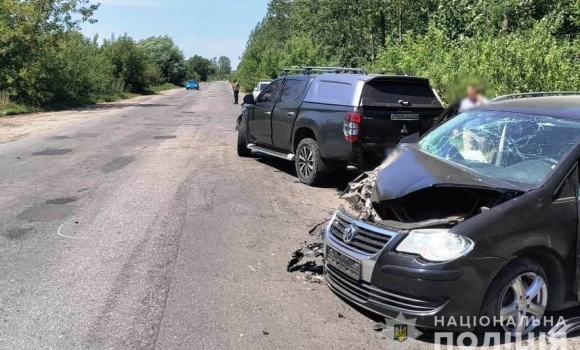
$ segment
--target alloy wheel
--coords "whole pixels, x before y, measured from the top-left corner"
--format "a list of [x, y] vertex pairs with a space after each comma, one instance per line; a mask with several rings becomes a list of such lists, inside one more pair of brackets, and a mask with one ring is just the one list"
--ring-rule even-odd
[[314, 170], [314, 155], [312, 151], [309, 146], [305, 146], [301, 148], [299, 153], [298, 158], [299, 171], [304, 178], [310, 178]]
[[526, 272], [517, 276], [509, 283], [504, 288], [500, 296], [499, 303], [499, 314], [504, 331], [514, 336], [526, 334], [536, 328], [543, 316], [546, 308], [548, 299], [547, 286], [542, 277], [533, 272]]

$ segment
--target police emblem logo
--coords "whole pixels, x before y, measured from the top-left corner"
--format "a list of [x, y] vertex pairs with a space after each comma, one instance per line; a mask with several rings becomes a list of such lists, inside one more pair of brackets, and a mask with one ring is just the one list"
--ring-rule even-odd
[[405, 324], [397, 324], [395, 325], [394, 326], [394, 339], [400, 342], [407, 340], [407, 325]]

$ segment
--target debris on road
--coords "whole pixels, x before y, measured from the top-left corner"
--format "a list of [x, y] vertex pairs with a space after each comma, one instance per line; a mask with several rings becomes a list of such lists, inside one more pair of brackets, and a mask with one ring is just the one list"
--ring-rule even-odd
[[[287, 272], [300, 272], [305, 273], [304, 279], [308, 282], [313, 283], [324, 283], [323, 270], [323, 242], [325, 229], [328, 223], [328, 219], [314, 226], [309, 232], [311, 242], [304, 242], [301, 248], [293, 252], [287, 266]], [[305, 258], [309, 259], [302, 264], [298, 264]]]

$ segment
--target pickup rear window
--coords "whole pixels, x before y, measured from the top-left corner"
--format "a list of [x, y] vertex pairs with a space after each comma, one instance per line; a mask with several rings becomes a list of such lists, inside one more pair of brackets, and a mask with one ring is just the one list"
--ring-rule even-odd
[[401, 106], [403, 102], [408, 102], [412, 106], [442, 107], [442, 105], [429, 85], [424, 83], [416, 82], [378, 80], [369, 82], [365, 87], [363, 91], [362, 102], [362, 106]]

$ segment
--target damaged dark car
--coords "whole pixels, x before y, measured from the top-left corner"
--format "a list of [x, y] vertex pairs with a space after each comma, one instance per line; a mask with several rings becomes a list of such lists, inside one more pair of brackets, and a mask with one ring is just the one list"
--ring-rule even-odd
[[524, 334], [533, 330], [547, 311], [554, 311], [578, 305], [578, 237], [579, 229], [578, 214], [580, 139], [580, 96], [551, 96], [506, 100], [459, 114], [438, 126], [415, 143], [401, 144], [380, 167], [352, 182], [343, 197], [349, 203], [337, 211], [326, 229], [324, 251], [326, 280], [333, 291], [348, 300], [375, 313], [392, 318], [402, 314], [408, 319], [415, 319], [419, 327], [455, 330], [473, 329], [476, 323], [460, 324], [462, 318], [486, 317], [508, 334]]

